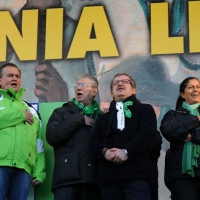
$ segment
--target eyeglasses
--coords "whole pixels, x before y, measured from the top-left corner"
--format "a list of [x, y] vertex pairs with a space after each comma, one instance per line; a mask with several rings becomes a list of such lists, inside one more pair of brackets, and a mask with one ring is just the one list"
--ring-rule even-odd
[[130, 81], [131, 80], [125, 79], [121, 79], [123, 80], [114, 80], [112, 83], [113, 86], [119, 85], [121, 81], [122, 84], [131, 84], [132, 85]]
[[86, 88], [88, 85], [85, 83], [78, 83], [74, 84], [74, 86], [75, 90], [76, 89], [80, 86], [82, 87], [80, 88]]

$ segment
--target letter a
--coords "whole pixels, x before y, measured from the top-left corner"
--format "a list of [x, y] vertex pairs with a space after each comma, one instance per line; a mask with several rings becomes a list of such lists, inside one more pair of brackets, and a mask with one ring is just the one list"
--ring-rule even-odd
[[[99, 51], [101, 57], [108, 57], [119, 56], [119, 54], [112, 34], [106, 15], [103, 6], [92, 6], [90, 7], [84, 7], [73, 39], [67, 58], [67, 59], [78, 58], [84, 58], [86, 54], [87, 51]], [[93, 25], [95, 32], [96, 38], [90, 38], [91, 32]]]

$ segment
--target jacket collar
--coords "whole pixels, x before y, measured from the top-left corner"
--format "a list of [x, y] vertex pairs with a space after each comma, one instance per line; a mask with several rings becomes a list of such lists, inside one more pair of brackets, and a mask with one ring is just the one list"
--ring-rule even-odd
[[[135, 96], [136, 95], [132, 95], [122, 101], [124, 102], [124, 103], [128, 101], [133, 101], [133, 107], [137, 101], [137, 103], [139, 103]], [[116, 102], [114, 99], [110, 104], [109, 112], [110, 110], [111, 112], [111, 110], [116, 108]]]
[[62, 107], [67, 107], [69, 113], [70, 111], [71, 115], [73, 113], [77, 113], [81, 111], [79, 108], [70, 101], [68, 101], [68, 102], [63, 104]]
[[18, 100], [22, 100], [24, 94], [26, 90], [23, 88], [21, 88], [17, 91], [19, 92], [15, 92], [13, 88], [11, 88], [13, 87], [9, 88], [6, 90], [0, 88], [0, 94], [1, 94], [6, 97], [11, 98], [17, 99]]
[[[190, 114], [190, 112], [186, 109], [181, 106], [177, 108], [176, 111], [178, 113], [186, 114]], [[200, 105], [197, 109], [200, 114]]]
[[175, 112], [185, 114], [190, 114], [190, 112], [181, 106], [179, 107], [175, 110]]

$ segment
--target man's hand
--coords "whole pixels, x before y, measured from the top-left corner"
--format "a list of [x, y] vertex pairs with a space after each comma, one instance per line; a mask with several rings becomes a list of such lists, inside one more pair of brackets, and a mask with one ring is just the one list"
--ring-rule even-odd
[[124, 149], [113, 148], [109, 150], [113, 153], [112, 156], [112, 161], [117, 164], [120, 164], [124, 162], [128, 159], [128, 155], [126, 154], [125, 153]]
[[185, 138], [184, 142], [188, 142], [191, 141], [191, 134], [188, 134], [186, 140]]
[[94, 119], [87, 116], [84, 116], [85, 120], [85, 124], [89, 126], [92, 126], [94, 123]]
[[33, 187], [37, 187], [41, 185], [41, 182], [35, 179], [31, 180], [31, 183]]
[[109, 161], [113, 161], [114, 157], [114, 155], [115, 151], [110, 151], [110, 149], [107, 149], [104, 155], [105, 159]]
[[26, 116], [26, 120], [25, 121], [29, 123], [31, 126], [33, 124], [34, 120], [33, 115], [29, 112], [25, 110], [22, 112], [24, 112]]

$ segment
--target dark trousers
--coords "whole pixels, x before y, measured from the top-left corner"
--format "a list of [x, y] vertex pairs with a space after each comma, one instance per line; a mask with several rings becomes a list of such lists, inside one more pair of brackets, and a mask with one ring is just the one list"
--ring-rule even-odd
[[169, 188], [171, 192], [172, 198], [174, 200], [200, 200], [200, 180], [193, 178], [187, 178], [183, 179], [178, 179], [171, 182], [170, 181]]
[[150, 188], [151, 200], [158, 200], [158, 178], [153, 179], [153, 177], [150, 182]]
[[98, 190], [97, 186], [90, 184], [74, 184], [76, 185], [71, 185], [59, 188], [54, 191], [54, 200], [101, 200], [99, 188]]
[[147, 181], [143, 180], [135, 180], [131, 181], [122, 186], [115, 182], [110, 183], [101, 187], [100, 189], [102, 198], [102, 200], [151, 200], [149, 187], [149, 183]]

